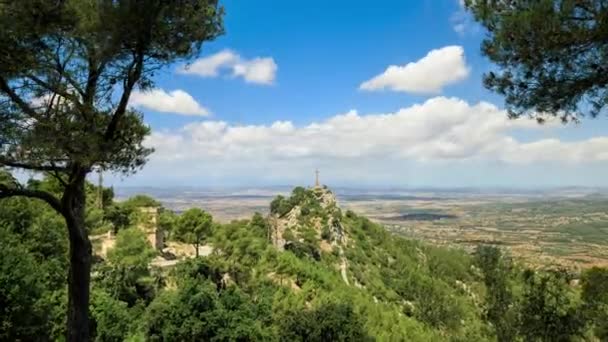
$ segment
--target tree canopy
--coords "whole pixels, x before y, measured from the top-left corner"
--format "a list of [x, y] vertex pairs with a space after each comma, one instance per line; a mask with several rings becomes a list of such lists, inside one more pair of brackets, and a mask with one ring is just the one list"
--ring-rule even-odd
[[482, 45], [482, 53], [498, 66], [499, 70], [487, 73], [483, 79], [486, 87], [504, 96], [510, 116], [532, 115], [542, 122], [547, 115], [560, 117], [563, 121], [577, 120], [584, 115], [596, 116], [601, 113], [608, 103], [608, 44], [606, 40], [608, 33], [608, 6], [604, 0], [525, 0], [519, 1], [465, 0], [475, 19], [487, 29], [488, 34]]
[[85, 0], [10, 0], [0, 3], [0, 119], [0, 167], [49, 174], [61, 184], [58, 192], [29, 188], [16, 182], [0, 183], [0, 198], [23, 196], [43, 200], [64, 217], [70, 239], [70, 256], [68, 322], [68, 340], [89, 341], [88, 307], [91, 260], [91, 247], [85, 222], [86, 195], [85, 178], [95, 168], [129, 175], [142, 167], [152, 150], [142, 144], [150, 129], [143, 123], [141, 114], [129, 107], [130, 96], [137, 89], [145, 90], [152, 87], [154, 74], [165, 66], [178, 61], [186, 61], [198, 55], [204, 43], [223, 33], [222, 21], [223, 11], [216, 0], [182, 0], [169, 2], [160, 0], [91, 1]]
[[213, 219], [211, 215], [205, 211], [197, 208], [192, 208], [181, 214], [177, 220], [176, 238], [180, 240], [191, 244], [194, 246], [196, 255], [198, 258], [200, 245], [211, 233], [213, 223]]

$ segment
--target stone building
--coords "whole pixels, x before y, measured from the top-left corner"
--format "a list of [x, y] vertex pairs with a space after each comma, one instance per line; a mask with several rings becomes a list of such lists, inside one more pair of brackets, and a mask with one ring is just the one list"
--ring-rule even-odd
[[159, 227], [159, 207], [141, 207], [139, 208], [141, 215], [138, 223], [138, 227], [144, 231], [150, 244], [157, 250], [161, 252], [164, 247], [164, 233]]

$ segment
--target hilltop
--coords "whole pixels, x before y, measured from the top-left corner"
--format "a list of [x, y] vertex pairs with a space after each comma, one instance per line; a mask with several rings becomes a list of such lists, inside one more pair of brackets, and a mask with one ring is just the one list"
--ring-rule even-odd
[[[249, 218], [224, 224], [214, 221], [208, 213], [196, 208], [178, 214], [164, 208], [152, 198], [137, 196], [123, 202], [113, 202], [110, 193], [102, 209], [95, 209], [87, 214], [92, 230], [100, 235], [110, 229], [117, 230], [114, 246], [106, 246], [106, 252], [98, 255], [93, 269], [91, 311], [97, 341], [172, 341], [176, 340], [247, 341], [457, 341], [533, 340], [544, 341], [604, 338], [608, 312], [605, 311], [608, 271], [594, 268], [583, 275], [578, 285], [564, 272], [530, 270], [514, 262], [500, 249], [482, 246], [472, 255], [458, 248], [439, 247], [394, 235], [382, 226], [351, 210], [343, 210], [332, 191], [326, 187], [297, 188], [288, 196], [278, 196], [270, 202], [268, 215], [256, 214]], [[0, 206], [0, 263], [2, 271], [0, 294], [10, 315], [0, 316], [0, 335], [28, 341], [42, 335], [52, 340], [62, 335], [65, 328], [60, 310], [66, 303], [65, 291], [67, 236], [53, 233], [61, 222], [40, 203], [32, 200], [8, 200]], [[149, 225], [156, 221], [164, 236], [163, 248], [159, 241]], [[203, 228], [201, 242], [194, 238], [188, 228]], [[24, 321], [28, 323], [28, 330], [15, 330], [11, 322]], [[157, 213], [158, 217], [150, 221], [145, 213]], [[197, 258], [194, 251], [197, 244], [202, 251]], [[10, 289], [10, 297], [3, 295], [2, 289]], [[30, 217], [19, 221], [14, 217]]]
[[[418, 242], [395, 237], [380, 226], [350, 210], [343, 212], [331, 190], [326, 187], [301, 188], [297, 186], [289, 197], [278, 196], [271, 202], [268, 220], [270, 241], [278, 251], [284, 250], [296, 256], [298, 261], [327, 274], [329, 288], [357, 300], [357, 307], [368, 312], [382, 312], [380, 316], [368, 315], [368, 321], [374, 336], [390, 339], [414, 338], [426, 335], [438, 338], [449, 331], [451, 335], [473, 336], [479, 327], [479, 298], [471, 289], [478, 285], [478, 278], [469, 256], [461, 250], [432, 247]], [[325, 285], [309, 280], [299, 280], [300, 287]], [[391, 328], [384, 326], [387, 321], [396, 325]]]

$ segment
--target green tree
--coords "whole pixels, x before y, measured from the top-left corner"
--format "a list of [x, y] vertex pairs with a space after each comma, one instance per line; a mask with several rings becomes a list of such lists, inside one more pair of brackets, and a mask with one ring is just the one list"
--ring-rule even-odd
[[175, 290], [165, 290], [154, 300], [147, 309], [145, 320], [145, 334], [148, 341], [266, 341], [273, 340], [270, 327], [261, 325], [259, 315], [266, 317], [270, 316], [270, 312], [257, 312], [252, 304], [253, 300], [241, 291], [234, 287], [222, 289], [210, 278], [206, 278], [207, 272], [215, 273], [204, 263], [193, 261], [186, 266], [179, 280], [180, 287]]
[[111, 264], [137, 270], [147, 269], [148, 265], [155, 255], [156, 253], [146, 238], [145, 233], [136, 228], [129, 228], [119, 232], [116, 238], [116, 245], [108, 253], [108, 259]]
[[250, 228], [254, 231], [256, 235], [266, 238], [270, 241], [270, 226], [266, 219], [258, 212], [255, 212], [251, 219], [249, 223]]
[[511, 269], [510, 261], [503, 254], [499, 248], [492, 246], [479, 245], [475, 253], [475, 259], [477, 267], [481, 269], [483, 277], [483, 281], [486, 287], [485, 299], [486, 303], [485, 314], [487, 320], [492, 323], [496, 332], [497, 340], [501, 342], [514, 341], [517, 334], [517, 313], [514, 309], [515, 300], [511, 289], [509, 280]]
[[177, 229], [176, 234], [181, 241], [192, 244], [194, 246], [196, 255], [198, 258], [200, 244], [211, 234], [213, 223], [212, 216], [208, 213], [198, 208], [192, 208], [182, 213], [179, 217], [177, 224]]
[[156, 253], [146, 238], [145, 234], [140, 230], [136, 228], [129, 228], [119, 232], [116, 238], [116, 244], [108, 253], [108, 258], [109, 264], [101, 269], [101, 282], [110, 294], [115, 298], [133, 305], [142, 297], [151, 297], [146, 294], [152, 291], [145, 281], [150, 277], [149, 265]]
[[114, 298], [102, 290], [94, 289], [92, 293], [91, 308], [91, 312], [94, 329], [94, 335], [95, 341], [117, 341], [115, 342], [123, 341], [130, 331], [133, 321], [133, 317], [130, 313], [126, 303], [118, 300]]
[[115, 203], [107, 207], [104, 213], [104, 219], [112, 224], [113, 233], [116, 234], [121, 230], [127, 228], [131, 224], [130, 217], [131, 211], [123, 205], [119, 203]]
[[141, 207], [160, 207], [161, 203], [155, 199], [149, 196], [145, 195], [136, 195], [131, 197], [120, 204], [132, 211], [134, 211]]
[[68, 264], [67, 255], [68, 250], [67, 235], [62, 218], [43, 203], [36, 200], [20, 197], [0, 199], [0, 266], [2, 275], [0, 281], [0, 340], [33, 340], [58, 339], [65, 331], [65, 305], [65, 282]]
[[488, 35], [482, 44], [482, 53], [499, 66], [500, 71], [487, 73], [484, 78], [484, 86], [504, 96], [511, 117], [517, 117], [523, 114], [536, 115], [542, 122], [543, 114], [558, 116], [565, 121], [576, 119], [579, 114], [597, 115], [608, 102], [608, 58], [606, 47], [608, 5], [602, 0], [551, 0], [521, 1], [465, 0], [474, 17], [487, 29]]
[[279, 327], [280, 341], [309, 341], [313, 342], [334, 341], [365, 341], [372, 340], [367, 334], [364, 328], [364, 322], [361, 317], [354, 312], [352, 304], [348, 303], [326, 303], [312, 310], [303, 310], [291, 311], [281, 316], [277, 317], [277, 322]]
[[1, 227], [0, 229], [0, 340], [11, 341], [44, 339], [48, 335], [45, 316], [45, 307], [40, 305], [45, 288], [45, 273], [37, 261], [18, 240]]
[[576, 337], [581, 336], [585, 323], [580, 310], [578, 300], [573, 290], [569, 288], [569, 276], [566, 272], [558, 271], [537, 272], [529, 270], [524, 273], [524, 292], [521, 307], [521, 334], [526, 341], [559, 342], [571, 341]]
[[178, 216], [172, 210], [162, 209], [159, 214], [159, 221], [158, 226], [164, 233], [167, 240], [171, 239], [177, 223]]
[[603, 268], [593, 267], [583, 273], [581, 281], [582, 288], [582, 292], [581, 296], [584, 304], [586, 315], [590, 322], [593, 323], [595, 335], [601, 340], [608, 340], [608, 269]]
[[67, 340], [72, 341], [89, 341], [88, 307], [90, 287], [91, 245], [85, 225], [86, 198], [85, 178], [93, 170], [99, 168], [108, 171], [129, 174], [142, 167], [151, 150], [141, 145], [149, 130], [143, 123], [140, 114], [129, 109], [128, 103], [134, 88], [151, 88], [153, 74], [165, 65], [196, 56], [204, 41], [212, 40], [222, 32], [222, 11], [215, 0], [146, 1], [134, 0], [122, 1], [106, 0], [98, 1], [76, 0], [47, 1], [41, 0], [7, 0], [0, 4], [0, 141], [0, 166], [48, 174], [56, 178], [61, 185], [60, 196], [47, 191], [29, 189], [18, 184], [0, 184], [0, 197], [24, 196], [43, 200], [64, 217], [69, 235], [70, 249], [70, 264], [68, 288]]
[[293, 204], [287, 199], [283, 196], [279, 195], [275, 197], [275, 199], [271, 202], [270, 207], [270, 211], [272, 214], [276, 214], [280, 217], [284, 216], [285, 215], [293, 208]]

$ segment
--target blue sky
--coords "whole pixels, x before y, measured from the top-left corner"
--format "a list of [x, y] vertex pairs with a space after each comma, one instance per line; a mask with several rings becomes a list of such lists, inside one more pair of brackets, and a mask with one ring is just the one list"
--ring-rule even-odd
[[136, 95], [131, 104], [141, 110], [154, 133], [147, 143], [157, 150], [144, 170], [128, 178], [110, 177], [115, 186], [175, 186], [250, 186], [308, 184], [312, 181], [314, 168], [320, 167], [325, 184], [339, 186], [436, 186], [440, 187], [483, 186], [534, 187], [568, 185], [608, 185], [603, 176], [608, 169], [608, 157], [603, 153], [608, 145], [605, 119], [588, 120], [579, 125], [563, 126], [551, 123], [541, 128], [525, 119], [515, 123], [505, 120], [502, 99], [483, 88], [480, 77], [493, 66], [478, 52], [484, 33], [463, 10], [457, 0], [391, 1], [246, 1], [226, 0], [225, 35], [206, 45], [200, 58], [184, 71], [180, 65], [171, 66], [157, 77], [154, 92]]

